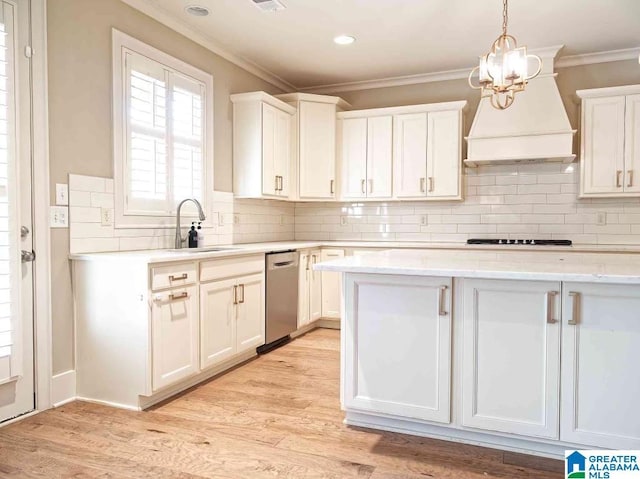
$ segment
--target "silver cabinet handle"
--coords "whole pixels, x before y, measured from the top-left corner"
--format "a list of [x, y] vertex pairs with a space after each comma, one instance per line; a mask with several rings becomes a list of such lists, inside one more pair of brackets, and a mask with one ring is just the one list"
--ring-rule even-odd
[[369, 180], [369, 193], [373, 193], [373, 179], [369, 179], [368, 182]]
[[570, 298], [572, 298], [573, 303], [572, 308], [572, 317], [567, 322], [568, 325], [578, 325], [580, 314], [580, 300], [581, 294], [578, 292], [569, 292], [568, 294]]
[[361, 181], [361, 188], [362, 194], [366, 194], [366, 186], [365, 188], [366, 181], [367, 180], [363, 179]]
[[628, 175], [628, 182], [627, 187], [632, 187], [633, 185], [633, 170], [629, 170], [627, 171]]
[[445, 309], [446, 296], [446, 292], [448, 288], [447, 286], [441, 286], [439, 289], [439, 297], [438, 304], [439, 316], [444, 316], [448, 315], [448, 313]]
[[189, 296], [188, 292], [182, 292], [184, 293], [177, 294], [173, 294], [173, 293], [169, 295], [169, 299], [170, 301], [174, 301], [182, 299], [188, 298]]
[[241, 294], [241, 298], [238, 302], [239, 304], [243, 304], [245, 301], [245, 285], [243, 284], [239, 285], [239, 286]]
[[617, 170], [616, 173], [616, 187], [618, 188], [622, 187], [621, 182], [621, 180], [622, 170]]
[[547, 317], [546, 322], [549, 324], [553, 324], [557, 323], [557, 319], [554, 318], [556, 297], [559, 293], [555, 291], [548, 291], [547, 294]]
[[188, 278], [188, 274], [186, 273], [181, 274], [183, 275], [178, 276], [170, 275], [169, 277], [169, 281], [171, 282], [181, 280], [185, 280]]
[[276, 192], [279, 191], [279, 178], [276, 174], [275, 179], [275, 190]]
[[429, 177], [428, 179], [429, 185], [428, 192], [433, 192], [434, 190], [434, 179], [433, 177]]
[[238, 286], [236, 285], [234, 285], [233, 288], [233, 303], [234, 305], [238, 304], [237, 293]]
[[425, 178], [420, 178], [420, 191], [424, 193], [425, 191]]
[[330, 194], [334, 194], [335, 193], [334, 189], [335, 181], [333, 178], [331, 181], [330, 179]]

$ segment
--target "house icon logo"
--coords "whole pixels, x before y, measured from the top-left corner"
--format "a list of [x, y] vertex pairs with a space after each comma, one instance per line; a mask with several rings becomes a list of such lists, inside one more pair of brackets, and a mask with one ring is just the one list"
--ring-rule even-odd
[[584, 479], [586, 476], [586, 457], [577, 451], [574, 452], [566, 456], [565, 460], [566, 464], [566, 474], [567, 479]]

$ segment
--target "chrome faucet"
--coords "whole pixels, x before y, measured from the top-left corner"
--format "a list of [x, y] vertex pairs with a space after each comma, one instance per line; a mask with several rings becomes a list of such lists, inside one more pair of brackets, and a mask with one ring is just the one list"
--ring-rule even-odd
[[185, 202], [192, 201], [197, 207], [200, 221], [204, 221], [206, 218], [201, 205], [199, 201], [194, 198], [188, 198], [181, 201], [178, 205], [177, 210], [176, 221], [175, 244], [175, 249], [182, 249], [182, 244], [186, 241], [187, 237], [185, 236], [183, 239], [181, 232], [181, 207]]

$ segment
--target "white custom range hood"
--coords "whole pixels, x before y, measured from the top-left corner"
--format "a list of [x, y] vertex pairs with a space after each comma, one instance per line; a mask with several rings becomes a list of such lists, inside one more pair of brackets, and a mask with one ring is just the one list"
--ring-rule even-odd
[[529, 82], [524, 92], [517, 93], [513, 105], [505, 110], [499, 110], [492, 107], [488, 98], [483, 98], [480, 103], [468, 137], [468, 158], [463, 162], [470, 167], [487, 164], [505, 164], [525, 162], [572, 162], [576, 155], [572, 153], [574, 131], [571, 127], [555, 79], [553, 68], [554, 60], [562, 46], [534, 51], [542, 58], [543, 68], [540, 74]]

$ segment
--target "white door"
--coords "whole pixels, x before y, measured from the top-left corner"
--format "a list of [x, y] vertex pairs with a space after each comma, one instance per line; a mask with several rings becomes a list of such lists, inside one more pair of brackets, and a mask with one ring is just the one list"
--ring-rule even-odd
[[615, 97], [585, 99], [583, 103], [584, 110], [582, 114], [583, 127], [582, 146], [583, 157], [582, 161], [583, 193], [587, 194], [610, 193], [622, 193], [624, 182], [624, 145], [625, 123], [625, 97], [620, 95]]
[[262, 273], [244, 277], [237, 279], [238, 295], [238, 303], [236, 307], [236, 328], [237, 332], [236, 337], [237, 344], [236, 351], [238, 353], [261, 346], [265, 343], [265, 316], [264, 305], [265, 301], [264, 294], [264, 283]]
[[310, 313], [310, 322], [314, 321], [322, 317], [322, 272], [313, 270], [313, 265], [320, 262], [321, 252], [320, 250], [315, 250], [310, 253], [311, 260], [310, 258], [311, 265], [310, 270], [310, 291], [309, 295]]
[[[31, 87], [29, 79], [30, 69], [29, 62], [22, 53], [29, 42], [29, 1], [0, 1], [0, 220], [0, 422], [34, 410], [34, 404], [33, 272], [32, 257], [31, 181], [30, 96]], [[21, 262], [21, 250], [26, 251], [25, 262]]]
[[336, 126], [336, 105], [330, 104], [301, 101], [299, 105], [299, 176], [300, 198], [333, 198], [335, 191]]
[[367, 198], [391, 198], [392, 194], [392, 170], [393, 148], [393, 120], [392, 115], [368, 118], [367, 151]]
[[427, 136], [428, 142], [427, 165], [427, 197], [442, 198], [460, 198], [460, 191], [461, 145], [460, 141], [461, 115], [460, 111], [443, 111], [441, 112], [433, 112], [428, 114], [428, 131]]
[[152, 355], [153, 387], [154, 391], [177, 382], [199, 371], [198, 351], [199, 325], [197, 314], [198, 310], [197, 291], [195, 285], [155, 294], [152, 311]]
[[625, 192], [640, 192], [640, 95], [630, 95], [626, 97], [625, 146], [625, 184], [624, 188]]
[[444, 423], [450, 423], [451, 357], [451, 278], [412, 277], [387, 275], [347, 275], [345, 293], [345, 341], [344, 367], [347, 373], [342, 374], [345, 407]]
[[562, 342], [562, 419], [560, 439], [566, 442], [604, 448], [619, 449], [640, 449], [640, 410], [638, 406], [640, 389], [640, 286], [565, 283], [563, 302], [564, 319]]
[[264, 195], [270, 195], [275, 196], [279, 188], [277, 168], [277, 153], [276, 149], [277, 137], [277, 116], [278, 110], [270, 105], [264, 103], [262, 106], [262, 191]]
[[341, 176], [340, 181], [341, 197], [347, 199], [356, 199], [366, 197], [367, 187], [366, 183], [367, 175], [367, 118], [357, 118], [355, 119], [346, 119], [342, 120], [341, 148]]
[[200, 285], [200, 360], [202, 369], [221, 363], [236, 353], [236, 301], [237, 293], [236, 282], [232, 279], [208, 283]]
[[278, 177], [278, 185], [276, 195], [288, 198], [290, 189], [291, 138], [291, 128], [292, 116], [285, 112], [276, 109], [275, 157], [275, 170]]
[[560, 346], [560, 284], [555, 282], [512, 281], [500, 280], [465, 279], [463, 289], [463, 334], [462, 425], [469, 427], [554, 439], [558, 438]]
[[[340, 319], [341, 314], [342, 284], [342, 273], [324, 271], [321, 273], [322, 295], [322, 318]], [[321, 255], [322, 262], [335, 260], [344, 257], [344, 250], [338, 249], [323, 249]]]
[[427, 158], [427, 113], [398, 115], [394, 117], [394, 153], [393, 157], [394, 197], [399, 198], [420, 198], [426, 196]]
[[310, 323], [310, 305], [309, 296], [310, 290], [309, 285], [310, 281], [309, 254], [306, 252], [301, 252], [299, 259], [299, 282], [298, 317], [297, 326], [300, 328]]

